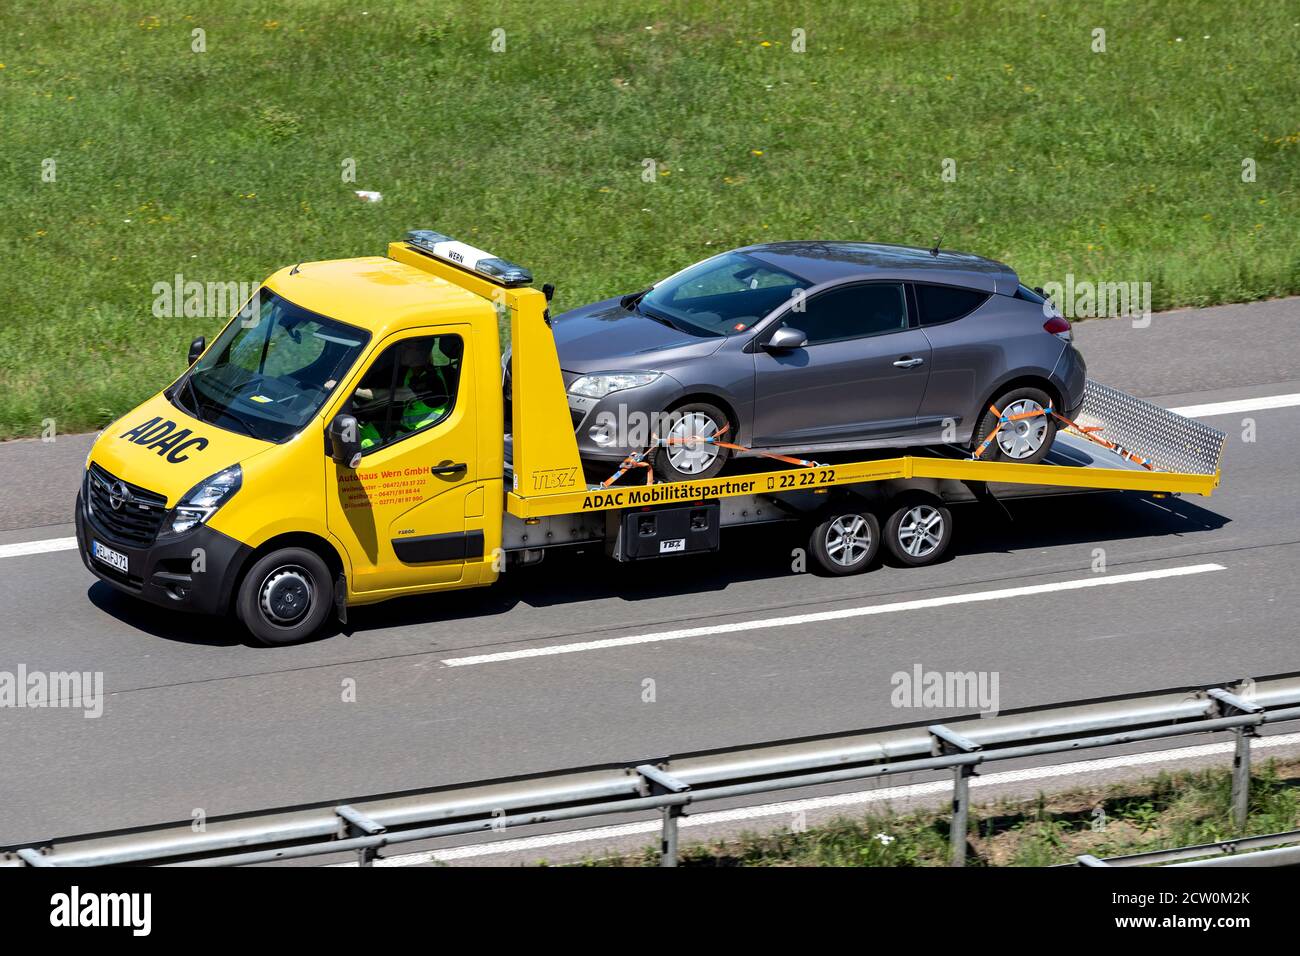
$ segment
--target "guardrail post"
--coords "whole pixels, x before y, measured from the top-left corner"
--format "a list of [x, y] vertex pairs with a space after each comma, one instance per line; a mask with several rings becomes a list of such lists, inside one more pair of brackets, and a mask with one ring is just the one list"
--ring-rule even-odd
[[660, 867], [676, 867], [678, 863], [678, 818], [682, 813], [682, 809], [678, 804], [662, 808], [663, 824], [660, 853]]
[[1250, 774], [1251, 740], [1256, 734], [1253, 727], [1237, 727], [1235, 731], [1235, 747], [1232, 778], [1232, 812], [1233, 824], [1239, 833], [1245, 832], [1247, 824], [1250, 788]]
[[[660, 851], [660, 867], [676, 867], [678, 862], [678, 818], [686, 813], [681, 803], [674, 803], [661, 808], [662, 820], [662, 829]], [[691, 789], [689, 785], [668, 773], [655, 764], [644, 764], [636, 767], [636, 772], [643, 780], [642, 789], [652, 796], [686, 793]]]
[[[1257, 733], [1254, 726], [1243, 725], [1234, 728], [1235, 744], [1232, 775], [1231, 806], [1233, 824], [1239, 834], [1244, 832], [1247, 826], [1250, 785], [1250, 761], [1251, 739]], [[1220, 688], [1214, 688], [1207, 691], [1207, 695], [1216, 701], [1220, 713], [1225, 716], [1235, 716], [1241, 714], [1256, 714], [1263, 711], [1263, 707]]]
[[974, 775], [974, 768], [968, 765], [953, 767], [954, 782], [952, 804], [952, 817], [950, 829], [950, 846], [951, 852], [950, 865], [954, 867], [964, 867], [967, 847], [967, 834], [969, 814], [969, 777]]
[[[386, 827], [347, 804], [335, 808], [335, 814], [339, 817], [343, 837], [346, 838], [360, 834], [370, 836], [386, 833]], [[378, 854], [377, 848], [363, 847], [357, 850], [359, 867], [370, 867]]]
[[[975, 774], [974, 764], [964, 763], [953, 767], [953, 783], [952, 814], [950, 826], [950, 866], [963, 867], [965, 863], [969, 814], [969, 778]], [[979, 752], [982, 746], [942, 725], [932, 725], [926, 728], [931, 737], [931, 751], [936, 756]]]

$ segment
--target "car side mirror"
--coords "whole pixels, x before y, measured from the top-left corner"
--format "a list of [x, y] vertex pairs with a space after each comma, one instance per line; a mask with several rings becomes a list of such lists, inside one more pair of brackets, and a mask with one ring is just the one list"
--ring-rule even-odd
[[785, 326], [776, 331], [762, 347], [769, 351], [786, 351], [804, 347], [807, 342], [806, 333], [796, 328]]
[[335, 463], [351, 469], [356, 469], [361, 462], [362, 452], [357, 419], [352, 415], [340, 413], [332, 419], [327, 429], [327, 435], [331, 458]]
[[192, 366], [206, 349], [206, 341], [205, 337], [201, 336], [192, 340], [189, 346], [188, 353], [188, 365]]

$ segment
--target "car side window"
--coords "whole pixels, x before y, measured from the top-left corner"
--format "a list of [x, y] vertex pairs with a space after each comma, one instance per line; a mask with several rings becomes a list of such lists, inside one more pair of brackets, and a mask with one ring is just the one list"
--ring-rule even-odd
[[921, 323], [923, 326], [940, 324], [960, 318], [972, 312], [989, 298], [988, 294], [980, 291], [956, 287], [922, 284], [915, 284]]
[[904, 330], [908, 323], [904, 289], [902, 283], [871, 283], [829, 290], [808, 300], [803, 313], [791, 312], [784, 320], [784, 325], [798, 329], [806, 335], [809, 346]]
[[454, 408], [460, 377], [463, 342], [459, 335], [446, 334], [405, 339], [388, 347], [367, 370], [348, 402], [348, 412], [356, 417], [362, 452], [366, 454], [433, 426], [446, 419]]

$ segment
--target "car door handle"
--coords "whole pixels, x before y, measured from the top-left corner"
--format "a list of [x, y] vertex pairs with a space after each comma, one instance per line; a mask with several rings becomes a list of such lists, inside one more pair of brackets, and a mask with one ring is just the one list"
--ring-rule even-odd
[[893, 362], [893, 366], [901, 368], [911, 368], [924, 364], [924, 359], [919, 357], [913, 357], [905, 356]]
[[435, 476], [449, 476], [461, 474], [467, 471], [467, 463], [450, 463], [431, 467], [431, 474]]

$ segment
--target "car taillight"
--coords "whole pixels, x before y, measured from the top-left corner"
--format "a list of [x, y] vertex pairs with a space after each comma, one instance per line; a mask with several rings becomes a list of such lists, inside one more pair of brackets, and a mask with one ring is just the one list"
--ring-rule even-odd
[[1067, 320], [1060, 316], [1053, 316], [1043, 326], [1044, 330], [1067, 342], [1072, 342], [1072, 336], [1071, 325]]

